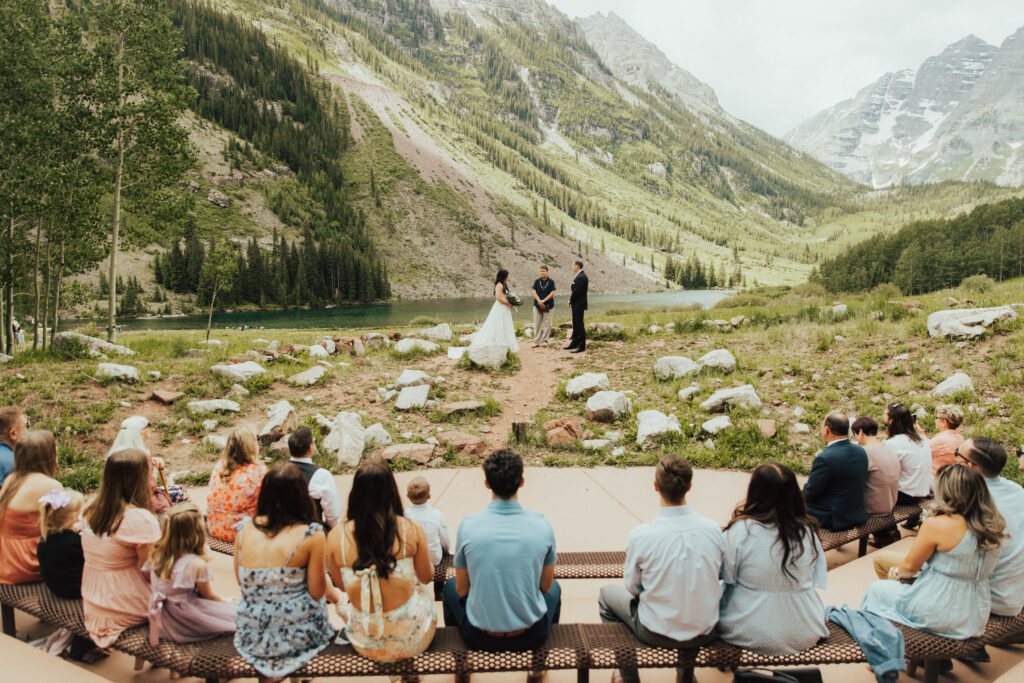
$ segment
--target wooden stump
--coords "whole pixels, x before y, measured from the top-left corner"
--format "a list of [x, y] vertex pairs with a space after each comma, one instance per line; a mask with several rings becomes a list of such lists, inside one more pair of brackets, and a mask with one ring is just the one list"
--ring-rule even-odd
[[512, 424], [512, 433], [517, 444], [518, 443], [523, 443], [526, 438], [527, 432], [531, 423], [527, 421], [514, 421]]

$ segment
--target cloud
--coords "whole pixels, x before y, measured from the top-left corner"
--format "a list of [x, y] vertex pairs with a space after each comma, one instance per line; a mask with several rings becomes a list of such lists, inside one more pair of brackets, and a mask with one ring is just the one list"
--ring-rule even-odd
[[679, 65], [714, 88], [724, 109], [780, 137], [812, 114], [849, 97], [890, 70], [916, 68], [926, 59], [962, 37], [972, 33], [997, 46], [1024, 23], [1024, 5], [1018, 0], [864, 0], [840, 3], [815, 0], [547, 0], [571, 17], [614, 11]]

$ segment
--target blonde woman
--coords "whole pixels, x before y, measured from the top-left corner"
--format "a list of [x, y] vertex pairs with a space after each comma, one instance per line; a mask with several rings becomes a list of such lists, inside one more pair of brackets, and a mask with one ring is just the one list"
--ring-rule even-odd
[[982, 476], [968, 467], [947, 464], [937, 472], [934, 484], [935, 499], [907, 555], [896, 560], [888, 573], [893, 580], [880, 580], [870, 585], [862, 598], [861, 608], [893, 621], [949, 638], [961, 640], [980, 636], [986, 627], [991, 607], [989, 580], [995, 568], [1006, 533], [1006, 521], [997, 509]]
[[14, 468], [0, 490], [0, 583], [9, 584], [33, 583], [41, 580], [37, 550], [37, 546], [41, 537], [40, 516], [40, 498], [53, 489], [61, 486], [54, 478], [57, 468], [57, 451], [54, 435], [47, 431], [37, 430], [23, 433], [14, 446]]
[[936, 427], [937, 433], [930, 441], [933, 475], [941, 466], [949, 464], [957, 464], [955, 451], [964, 441], [963, 436], [957, 431], [964, 419], [964, 412], [956, 405], [941, 405], [936, 408]]
[[255, 516], [260, 487], [268, 468], [259, 460], [259, 444], [255, 430], [249, 425], [242, 425], [233, 429], [229, 436], [220, 460], [215, 467], [211, 475], [207, 500], [207, 527], [211, 536], [220, 540], [233, 543], [236, 537], [236, 525], [245, 518]]

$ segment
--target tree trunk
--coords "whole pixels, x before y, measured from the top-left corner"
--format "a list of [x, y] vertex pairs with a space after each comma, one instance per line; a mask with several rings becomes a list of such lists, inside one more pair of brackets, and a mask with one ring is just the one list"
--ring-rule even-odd
[[112, 226], [112, 237], [109, 268], [108, 285], [109, 294], [108, 301], [108, 315], [107, 338], [112, 343], [116, 342], [116, 314], [117, 272], [116, 263], [118, 248], [120, 221], [121, 192], [124, 156], [124, 148], [119, 131], [118, 150], [118, 157], [115, 170], [114, 204]]
[[4, 294], [4, 289], [0, 286], [0, 353], [4, 352], [6, 347], [5, 346], [6, 335], [4, 332], [5, 325], [4, 324], [4, 312], [5, 308], [4, 303], [5, 299]]
[[63, 238], [60, 244], [60, 260], [55, 286], [52, 333], [56, 334], [58, 330], [59, 320], [59, 313], [60, 297], [62, 281], [65, 265], [65, 248]]
[[14, 228], [15, 220], [13, 215], [9, 217], [7, 233], [7, 281], [5, 287], [5, 307], [3, 313], [3, 321], [5, 330], [6, 342], [5, 350], [8, 355], [13, 355], [14, 351], [13, 327], [14, 261]]
[[39, 289], [39, 275], [40, 255], [42, 228], [42, 219], [37, 219], [33, 274], [33, 338], [32, 347], [35, 351], [39, 346], [40, 339], [39, 324], [39, 298], [40, 293]]
[[52, 280], [52, 273], [51, 244], [48, 239], [47, 245], [45, 267], [45, 288], [43, 298], [43, 309], [41, 321], [42, 325], [42, 341], [41, 348], [45, 351], [47, 343], [47, 326], [49, 321], [50, 299]]
[[215, 277], [214, 288], [211, 297], [210, 308], [208, 316], [208, 322], [206, 330], [206, 341], [209, 342], [215, 301], [219, 283], [219, 277]]

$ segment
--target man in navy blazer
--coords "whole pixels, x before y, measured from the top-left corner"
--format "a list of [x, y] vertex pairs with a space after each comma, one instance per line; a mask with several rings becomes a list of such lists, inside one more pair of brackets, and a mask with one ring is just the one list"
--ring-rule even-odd
[[807, 504], [808, 512], [816, 518], [825, 530], [845, 530], [865, 523], [868, 517], [864, 496], [868, 464], [868, 459], [865, 450], [848, 439], [849, 421], [845, 415], [834, 411], [826, 417], [822, 426], [821, 436], [829, 444], [816, 457], [803, 491]]

